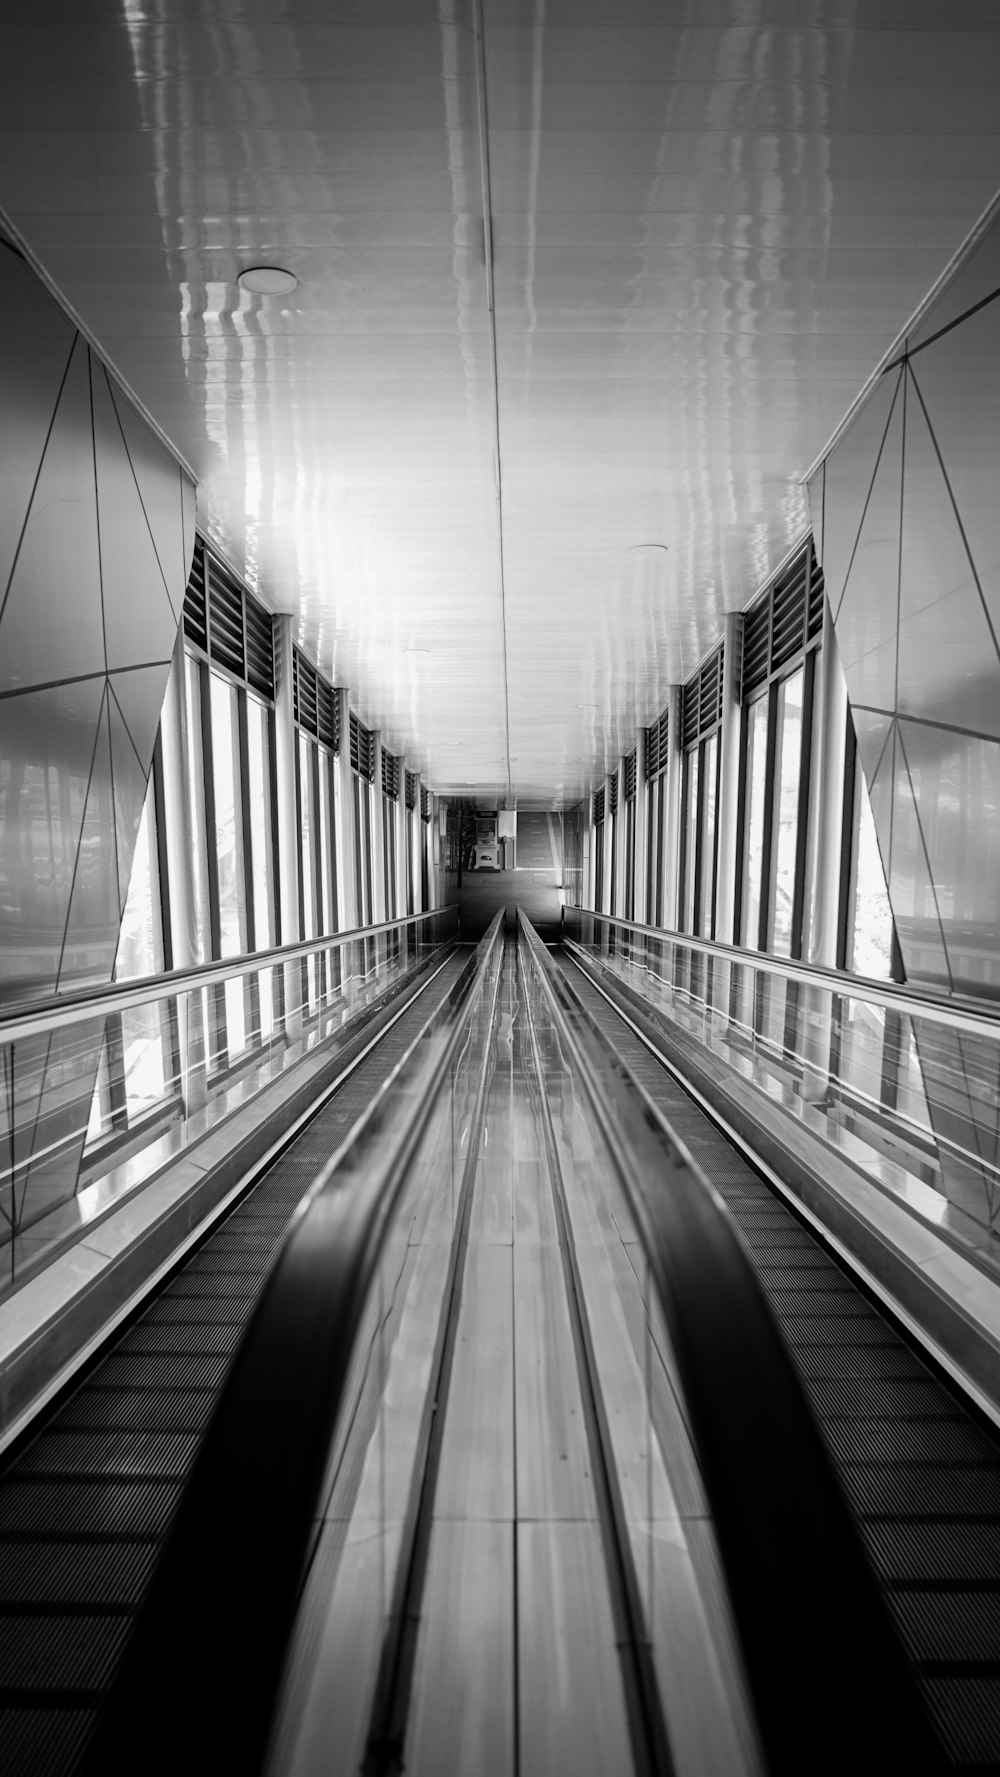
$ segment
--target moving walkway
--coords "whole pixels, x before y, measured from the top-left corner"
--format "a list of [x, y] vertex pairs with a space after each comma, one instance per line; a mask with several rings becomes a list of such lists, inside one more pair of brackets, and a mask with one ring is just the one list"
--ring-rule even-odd
[[[996, 1756], [988, 1674], [959, 1639], [947, 1672], [913, 1639], [903, 1655], [895, 1628], [955, 1617], [951, 1567], [964, 1564], [964, 1597], [987, 1601], [971, 1637], [989, 1636], [1000, 1505], [997, 1447], [718, 1134], [575, 964], [550, 958], [525, 924], [515, 949], [496, 924], [471, 961], [451, 964], [407, 1064], [369, 1104], [340, 1150], [317, 1118], [300, 1178], [257, 1191], [192, 1262], [150, 1312], [151, 1342], [185, 1324], [214, 1276], [241, 1311], [209, 1335], [232, 1348], [252, 1291], [231, 1284], [236, 1254], [270, 1245], [268, 1282], [234, 1360], [88, 1760], [90, 1770], [161, 1769], [309, 1771], [633, 1769], [640, 1771], [931, 1770], [948, 1761], [986, 1770]], [[141, 1540], [140, 1510], [159, 1501], [161, 1529], [178, 1488], [151, 1479], [145, 1495], [118, 1476], [123, 1542]], [[0, 1527], [36, 1461], [0, 1491]], [[151, 1420], [160, 1448], [196, 1434]], [[98, 1528], [77, 1524], [75, 1549]], [[924, 1571], [936, 1558], [944, 1587]]]

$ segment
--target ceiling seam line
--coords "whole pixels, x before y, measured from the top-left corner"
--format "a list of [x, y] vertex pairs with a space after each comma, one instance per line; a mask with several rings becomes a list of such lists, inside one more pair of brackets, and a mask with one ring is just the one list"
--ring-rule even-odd
[[489, 150], [483, 0], [473, 0], [480, 155], [490, 370], [492, 387], [501, 628], [503, 675], [507, 801], [509, 807], [512, 798], [508, 666], [505, 581], [502, 480], [497, 352], [494, 294], [490, 159]]

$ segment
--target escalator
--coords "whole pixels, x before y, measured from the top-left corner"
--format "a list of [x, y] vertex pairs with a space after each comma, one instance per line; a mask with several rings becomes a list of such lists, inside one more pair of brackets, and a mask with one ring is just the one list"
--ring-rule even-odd
[[[39, 1682], [7, 1691], [25, 1735], [17, 1771], [316, 1773], [627, 1771], [706, 1777], [775, 1773], [993, 1768], [988, 1710], [974, 1727], [968, 1692], [983, 1670], [943, 1671], [904, 1633], [954, 1590], [952, 1566], [966, 1561], [965, 1597], [989, 1597], [978, 1549], [996, 1550], [991, 1503], [1000, 1472], [987, 1437], [895, 1337], [742, 1161], [691, 1116], [691, 1102], [578, 971], [551, 959], [524, 920], [515, 947], [495, 921], [473, 960], [439, 981], [440, 1006], [418, 1050], [378, 1094], [357, 1070], [360, 1117], [349, 1140], [318, 1116], [291, 1172], [253, 1193], [66, 1404], [67, 1422], [46, 1426], [0, 1487], [0, 1537], [20, 1561], [17, 1624], [46, 1623], [10, 1643], [43, 1673], [46, 1647], [70, 1649], [42, 1711]], [[904, 1507], [939, 1497], [950, 1476], [958, 1491], [930, 1528]], [[87, 1751], [97, 1704], [127, 1640], [117, 1679]], [[912, 1493], [890, 1501], [889, 1487], [905, 1468]], [[947, 1586], [924, 1571], [935, 1549]]]
[[5, 1777], [73, 1772], [128, 1637], [204, 1431], [213, 1413], [232, 1360], [296, 1208], [323, 1163], [344, 1139], [436, 1007], [443, 1003], [466, 959], [458, 953], [400, 1007], [397, 1001], [384, 1014], [367, 1053], [343, 1075], [333, 1095], [239, 1204], [152, 1297], [73, 1388], [6, 1457], [0, 1482], [0, 1741]]
[[858, 1283], [719, 1129], [666, 1060], [660, 1058], [580, 966], [562, 954], [558, 963], [588, 1016], [649, 1094], [723, 1201], [741, 1236], [809, 1399], [901, 1641], [916, 1671], [923, 1698], [949, 1764], [971, 1771], [1000, 1770], [1000, 1441], [995, 1430]]

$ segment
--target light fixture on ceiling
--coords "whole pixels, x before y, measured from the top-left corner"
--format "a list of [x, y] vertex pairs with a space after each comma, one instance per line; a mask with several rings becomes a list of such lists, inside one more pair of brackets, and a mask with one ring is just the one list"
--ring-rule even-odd
[[278, 296], [288, 294], [298, 286], [298, 277], [286, 269], [265, 265], [249, 267], [239, 273], [238, 282], [241, 288], [254, 294]]
[[661, 550], [668, 553], [669, 546], [656, 542], [649, 543], [641, 543], [637, 545], [630, 546], [630, 552], [636, 552], [640, 550], [651, 549]]

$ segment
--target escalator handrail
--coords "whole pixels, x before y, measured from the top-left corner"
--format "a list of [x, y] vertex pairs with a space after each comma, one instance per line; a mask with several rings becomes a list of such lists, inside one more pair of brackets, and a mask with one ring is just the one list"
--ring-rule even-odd
[[619, 1059], [519, 909], [520, 931], [550, 1009], [561, 1047], [583, 1082], [636, 1227], [670, 1337], [697, 1459], [710, 1508], [769, 1771], [773, 1774], [938, 1771], [943, 1763], [912, 1672], [892, 1624], [814, 1415], [746, 1249], [722, 1200], [655, 1104]]
[[15, 1002], [8, 1007], [0, 1006], [0, 1045], [41, 1037], [72, 1024], [114, 1013], [119, 1014], [196, 989], [225, 985], [230, 981], [271, 968], [287, 965], [358, 942], [370, 940], [459, 912], [457, 902], [446, 906], [369, 925], [244, 953], [237, 957], [185, 966], [136, 979], [108, 982], [58, 995], [44, 1004]]
[[[584, 908], [563, 908], [563, 937], [569, 937], [567, 927], [573, 922], [591, 920], [643, 943], [652, 940], [664, 946], [685, 950], [703, 958], [773, 976], [799, 986], [813, 988], [839, 998], [875, 1005], [903, 1017], [921, 1018], [995, 1043], [1000, 1035], [1000, 1010], [995, 1002], [970, 994], [950, 993], [945, 997], [909, 983], [902, 985], [815, 963], [785, 958], [670, 929], [658, 927]], [[586, 954], [587, 946], [578, 940], [571, 940]]]
[[[140, 1768], [146, 1777], [232, 1771], [248, 1777], [262, 1767], [305, 1565], [321, 1506], [329, 1457], [359, 1327], [413, 1157], [473, 1007], [477, 987], [504, 932], [501, 912], [456, 981], [301, 1202], [242, 1340], [191, 1472], [130, 1641], [86, 1754], [84, 1770], [96, 1777], [121, 1777]], [[404, 1072], [410, 1095], [398, 1127], [376, 1135], [377, 1114]], [[338, 1167], [368, 1139], [375, 1158], [347, 1189], [338, 1188]], [[421, 1043], [427, 1052], [406, 1066]]]

